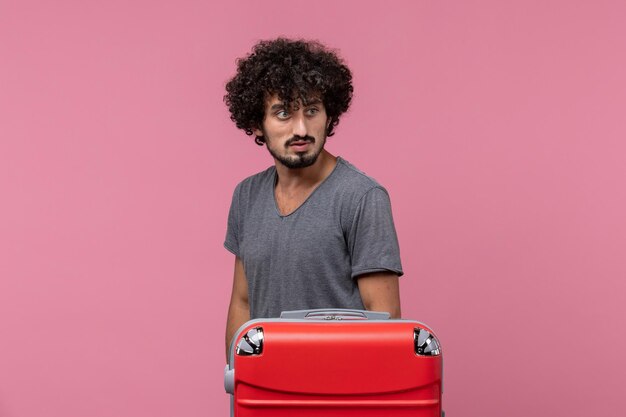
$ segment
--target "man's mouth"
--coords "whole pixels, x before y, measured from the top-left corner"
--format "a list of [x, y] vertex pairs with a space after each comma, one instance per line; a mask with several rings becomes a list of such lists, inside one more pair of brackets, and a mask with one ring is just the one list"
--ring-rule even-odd
[[287, 145], [298, 144], [309, 143], [314, 142], [314, 138], [310, 138], [306, 137], [308, 138], [300, 138], [296, 139], [294, 138], [290, 139], [287, 143]]
[[298, 151], [304, 151], [307, 149], [308, 145], [313, 143], [315, 139], [311, 138], [303, 138], [301, 139], [291, 140], [287, 142], [287, 147], [293, 150]]
[[289, 148], [297, 152], [306, 151], [308, 147], [308, 145], [312, 142], [306, 141], [299, 141], [295, 142], [292, 142], [289, 146]]

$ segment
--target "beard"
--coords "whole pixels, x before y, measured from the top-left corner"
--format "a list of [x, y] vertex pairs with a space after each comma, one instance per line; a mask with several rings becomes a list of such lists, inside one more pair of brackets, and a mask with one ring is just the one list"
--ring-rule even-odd
[[[265, 135], [268, 152], [279, 162], [287, 168], [294, 169], [306, 168], [314, 164], [322, 151], [326, 140], [325, 136], [321, 139], [322, 145], [317, 149], [313, 149], [309, 151], [298, 152], [294, 155], [290, 155], [280, 154], [270, 147], [270, 141]], [[292, 142], [305, 141], [315, 145], [316, 139], [311, 136], [306, 136], [304, 137], [293, 137], [285, 143], [285, 149], [287, 149]]]

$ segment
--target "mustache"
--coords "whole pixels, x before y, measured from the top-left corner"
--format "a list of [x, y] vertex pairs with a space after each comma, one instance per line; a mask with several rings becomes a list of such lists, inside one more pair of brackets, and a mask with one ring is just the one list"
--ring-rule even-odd
[[294, 136], [285, 142], [285, 147], [289, 147], [292, 144], [296, 142], [306, 142], [315, 143], [315, 138], [311, 136], [306, 136], [302, 137]]

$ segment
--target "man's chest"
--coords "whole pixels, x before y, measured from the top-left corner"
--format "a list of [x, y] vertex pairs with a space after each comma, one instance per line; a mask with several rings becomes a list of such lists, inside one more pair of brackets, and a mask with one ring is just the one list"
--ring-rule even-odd
[[297, 190], [281, 191], [278, 187], [274, 189], [274, 197], [277, 209], [280, 215], [286, 216], [296, 211], [299, 207], [303, 205], [312, 194], [315, 188], [315, 186]]
[[247, 215], [241, 231], [241, 244], [242, 256], [246, 262], [294, 262], [313, 261], [347, 252], [346, 242], [337, 213], [332, 204], [323, 205], [316, 201], [306, 201], [297, 206], [286, 215], [280, 215], [281, 210], [278, 205], [278, 201], [270, 201], [257, 205]]

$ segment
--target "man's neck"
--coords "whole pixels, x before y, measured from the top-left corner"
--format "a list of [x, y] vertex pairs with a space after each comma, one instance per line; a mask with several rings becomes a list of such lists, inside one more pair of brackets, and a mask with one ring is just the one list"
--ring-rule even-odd
[[313, 187], [323, 181], [333, 170], [337, 162], [337, 158], [325, 150], [322, 150], [315, 163], [309, 167], [296, 169], [287, 168], [279, 162], [275, 161], [275, 163], [278, 179], [276, 186], [280, 189], [284, 190]]

